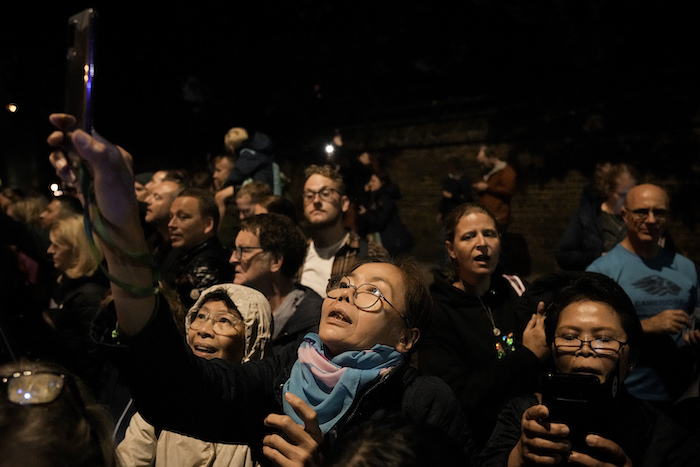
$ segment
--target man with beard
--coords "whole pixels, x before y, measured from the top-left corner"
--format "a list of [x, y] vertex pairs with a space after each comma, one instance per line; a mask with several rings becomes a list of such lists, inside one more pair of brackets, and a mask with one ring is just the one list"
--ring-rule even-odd
[[327, 284], [329, 279], [340, 274], [359, 260], [368, 257], [387, 257], [388, 253], [380, 244], [360, 237], [355, 233], [347, 230], [343, 224], [343, 214], [348, 210], [350, 202], [345, 192], [345, 185], [341, 175], [329, 166], [310, 165], [305, 171], [306, 177], [303, 194], [303, 210], [310, 241], [304, 264], [301, 269], [300, 280], [301, 284], [315, 290], [320, 296], [325, 297]]

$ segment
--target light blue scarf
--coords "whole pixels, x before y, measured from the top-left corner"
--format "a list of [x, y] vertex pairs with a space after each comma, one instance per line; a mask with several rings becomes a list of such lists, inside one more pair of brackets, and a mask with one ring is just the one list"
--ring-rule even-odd
[[[342, 418], [354, 401], [358, 393], [370, 383], [403, 362], [404, 356], [393, 347], [378, 344], [367, 350], [345, 352], [334, 357], [330, 360], [325, 356], [319, 336], [315, 333], [308, 333], [298, 349], [298, 359], [293, 366], [290, 377], [284, 385], [284, 392], [290, 392], [299, 397], [316, 411], [321, 430], [325, 434]], [[300, 425], [305, 424], [283, 397], [284, 412]]]

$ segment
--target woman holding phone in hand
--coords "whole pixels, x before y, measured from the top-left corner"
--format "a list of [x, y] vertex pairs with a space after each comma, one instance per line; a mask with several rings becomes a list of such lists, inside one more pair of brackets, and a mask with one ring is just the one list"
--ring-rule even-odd
[[[308, 333], [298, 347], [289, 346], [287, 351], [263, 360], [238, 365], [220, 359], [206, 360], [192, 355], [175, 326], [165, 300], [158, 298], [149, 263], [139, 260], [147, 248], [140, 226], [131, 170], [131, 155], [101, 138], [73, 129], [73, 117], [56, 113], [49, 118], [59, 130], [49, 136], [49, 145], [60, 146], [66, 133], [94, 178], [94, 194], [84, 194], [98, 206], [107, 241], [104, 252], [112, 282], [113, 307], [119, 324], [117, 332], [103, 332], [109, 343], [120, 347], [129, 357], [116, 361], [144, 418], [167, 429], [218, 442], [248, 443], [258, 455], [256, 460], [284, 465], [314, 465], [320, 462], [321, 447], [331, 449], [335, 440], [350, 429], [370, 419], [400, 412], [413, 420], [426, 423], [465, 446], [465, 465], [470, 465], [468, 431], [453, 393], [440, 379], [422, 375], [407, 363], [430, 314], [430, 296], [419, 268], [413, 262], [385, 262], [361, 263], [330, 282], [322, 308], [318, 334]], [[70, 165], [61, 151], [55, 151], [50, 158], [59, 175], [70, 178]]]
[[[595, 273], [581, 273], [555, 294], [551, 304], [547, 307], [546, 336], [552, 351], [552, 363], [554, 371], [566, 374], [587, 375], [598, 381], [599, 386], [583, 396], [591, 397], [577, 417], [569, 416], [543, 404], [543, 394], [537, 393], [512, 400], [500, 414], [498, 424], [480, 457], [482, 466], [510, 466], [571, 464], [590, 466], [640, 466], [651, 467], [700, 465], [700, 444], [664, 415], [645, 402], [639, 401], [627, 393], [622, 382], [632, 368], [641, 348], [642, 328], [631, 301], [622, 289], [611, 278]], [[571, 435], [586, 418], [587, 423], [579, 446]], [[567, 422], [554, 422], [563, 418]]]

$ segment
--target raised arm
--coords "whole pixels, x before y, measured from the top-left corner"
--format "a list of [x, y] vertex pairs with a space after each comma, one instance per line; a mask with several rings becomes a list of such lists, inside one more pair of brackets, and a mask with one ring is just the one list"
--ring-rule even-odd
[[[85, 164], [94, 179], [94, 200], [99, 209], [108, 239], [102, 242], [109, 271], [113, 277], [132, 286], [133, 290], [127, 290], [112, 281], [111, 287], [120, 328], [126, 335], [133, 335], [139, 332], [149, 320], [156, 304], [155, 295], [142, 295], [134, 293], [133, 289], [146, 289], [154, 285], [152, 267], [126, 253], [147, 253], [148, 249], [140, 223], [135, 195], [131, 156], [128, 152], [96, 135], [92, 136], [81, 130], [74, 129], [75, 120], [72, 116], [64, 114], [51, 114], [50, 121], [57, 129], [48, 138], [49, 145], [57, 149], [50, 154], [50, 161], [62, 179], [72, 181], [76, 179], [75, 158], [80, 158]], [[62, 147], [68, 137], [74, 149], [68, 157]]]

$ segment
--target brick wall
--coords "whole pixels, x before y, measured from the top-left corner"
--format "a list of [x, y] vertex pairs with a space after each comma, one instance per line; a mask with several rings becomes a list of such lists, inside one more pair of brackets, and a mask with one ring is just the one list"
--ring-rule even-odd
[[[440, 181], [445, 174], [447, 158], [452, 155], [460, 156], [471, 179], [479, 177], [476, 155], [488, 132], [488, 114], [464, 119], [454, 118], [435, 122], [368, 125], [344, 129], [345, 141], [358, 141], [384, 155], [392, 178], [401, 188], [404, 197], [399, 204], [402, 218], [414, 234], [416, 241], [414, 256], [428, 268], [437, 262], [443, 251], [435, 218], [440, 192]], [[518, 188], [512, 202], [513, 219], [508, 232], [522, 237], [526, 241], [531, 263], [531, 278], [557, 269], [554, 252], [568, 221], [577, 208], [582, 188], [589, 181], [578, 170], [569, 170], [564, 176], [543, 182], [536, 176], [538, 171], [545, 170], [543, 158], [536, 154], [514, 153], [506, 143], [496, 148], [508, 157], [509, 162], [519, 170]], [[698, 264], [700, 263], [700, 244], [697, 231], [675, 219], [669, 227], [680, 250]], [[664, 186], [672, 194], [681, 188], [672, 178], [658, 179], [651, 176], [644, 180]], [[700, 214], [696, 208], [695, 219]]]

